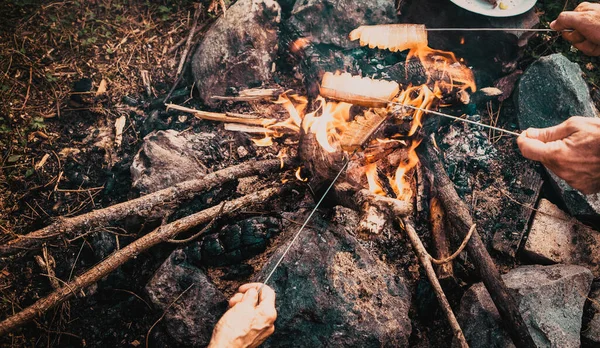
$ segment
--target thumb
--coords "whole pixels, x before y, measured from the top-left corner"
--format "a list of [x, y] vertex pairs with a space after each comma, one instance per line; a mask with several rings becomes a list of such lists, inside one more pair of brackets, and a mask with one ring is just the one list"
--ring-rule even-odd
[[561, 123], [561, 124], [551, 127], [539, 129], [535, 128], [530, 128], [522, 133], [525, 137], [532, 139], [538, 140], [545, 143], [563, 139], [567, 137], [576, 131], [566, 122]]
[[253, 306], [257, 306], [256, 305], [258, 301], [258, 293], [256, 289], [252, 288], [249, 288], [244, 294], [243, 299], [242, 297], [241, 303], [248, 304]]

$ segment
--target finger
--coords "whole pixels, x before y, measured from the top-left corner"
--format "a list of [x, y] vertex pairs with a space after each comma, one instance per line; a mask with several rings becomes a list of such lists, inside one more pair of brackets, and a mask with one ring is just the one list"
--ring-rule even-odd
[[583, 12], [588, 11], [593, 9], [593, 4], [592, 4], [588, 2], [582, 2], [576, 7], [574, 11], [577, 12]]
[[584, 41], [579, 43], [573, 43], [573, 46], [580, 50], [583, 53], [589, 56], [600, 56], [600, 45], [599, 45], [587, 40]]
[[251, 304], [249, 305], [256, 306], [258, 299], [258, 293], [256, 289], [252, 288], [249, 288], [243, 295], [243, 297], [240, 303]]
[[229, 306], [230, 308], [234, 306], [238, 303], [242, 301], [244, 294], [242, 293], [236, 293], [229, 301]]
[[263, 314], [268, 323], [274, 323], [277, 318], [277, 311], [275, 307], [276, 294], [270, 287], [266, 286], [262, 289], [260, 296], [260, 301], [257, 307]]
[[517, 138], [517, 143], [521, 152], [523, 156], [531, 160], [536, 161], [543, 162], [548, 156], [548, 145], [540, 140], [529, 138], [523, 133]]
[[573, 29], [573, 25], [579, 21], [579, 14], [571, 11], [565, 11], [560, 13], [556, 20], [551, 23], [550, 26], [552, 29], [558, 31], [566, 29]]
[[579, 31], [575, 30], [574, 31], [568, 32], [563, 32], [562, 34], [563, 38], [575, 45], [576, 44], [580, 43], [585, 41], [586, 39]]
[[525, 132], [521, 133], [528, 138], [538, 140], [545, 143], [557, 140], [563, 139], [574, 133], [577, 130], [572, 126], [572, 122], [566, 121], [558, 125], [551, 127], [539, 129], [535, 128], [528, 128]]
[[262, 283], [254, 282], [256, 283], [251, 283], [243, 284], [243, 285], [239, 287], [238, 291], [242, 293], [244, 293], [250, 289], [253, 288], [257, 290], [264, 284]]
[[266, 285], [262, 288], [260, 295], [260, 304], [266, 304], [274, 306], [276, 297], [274, 290], [270, 287]]

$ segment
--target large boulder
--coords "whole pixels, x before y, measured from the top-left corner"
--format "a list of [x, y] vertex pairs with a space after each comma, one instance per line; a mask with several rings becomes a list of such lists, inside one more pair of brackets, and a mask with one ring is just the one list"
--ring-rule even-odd
[[[593, 278], [591, 272], [584, 267], [567, 265], [537, 266], [523, 266], [512, 270], [502, 277], [517, 302], [521, 313], [538, 348], [549, 347], [579, 347], [584, 303], [589, 292]], [[457, 317], [469, 344], [473, 348], [482, 347], [515, 347], [504, 328], [499, 314], [483, 284], [479, 283], [471, 287], [463, 296]]]
[[344, 0], [304, 0], [295, 2], [288, 23], [301, 36], [310, 38], [313, 44], [333, 45], [342, 48], [356, 47], [356, 43], [350, 42], [348, 38], [349, 33], [359, 26], [364, 25], [386, 24], [396, 22], [396, 10], [393, 1], [385, 0], [366, 0], [362, 1]]
[[[277, 329], [271, 338], [265, 343], [264, 347], [361, 347], [406, 346], [412, 329], [408, 315], [411, 297], [404, 280], [389, 266], [372, 256], [349, 232], [356, 227], [357, 213], [348, 209], [337, 207], [332, 223], [318, 216], [311, 221], [312, 228], [307, 228], [299, 238], [275, 272], [269, 283], [274, 289], [277, 295], [278, 318], [275, 324]], [[285, 244], [273, 256], [257, 279], [262, 281], [282, 254]]]
[[226, 95], [229, 89], [238, 90], [258, 86], [270, 82], [271, 78], [272, 65], [276, 57], [278, 49], [278, 37], [279, 23], [281, 19], [281, 8], [275, 0], [239, 0], [232, 5], [222, 17], [218, 19], [205, 35], [192, 60], [192, 72], [202, 100], [207, 104], [212, 105], [216, 104], [210, 97], [216, 95]]
[[227, 307], [227, 301], [224, 295], [215, 287], [201, 270], [189, 263], [184, 252], [176, 249], [157, 271], [146, 287], [146, 291], [152, 303], [162, 312], [166, 311], [162, 323], [169, 336], [177, 343], [172, 346], [183, 346], [204, 347], [208, 345], [215, 324], [225, 311]]
[[167, 130], [154, 132], [147, 135], [141, 148], [136, 155], [130, 168], [134, 187], [143, 193], [150, 193], [176, 184], [183, 181], [200, 178], [207, 173], [207, 167], [221, 158], [220, 139], [217, 135], [206, 133], [195, 134], [190, 132], [180, 133], [174, 130]]
[[[526, 129], [530, 127], [544, 128], [560, 124], [572, 116], [598, 117], [598, 114], [590, 94], [589, 89], [582, 77], [582, 72], [578, 64], [571, 62], [561, 54], [554, 54], [541, 58], [532, 64], [525, 72], [519, 82], [516, 101], [519, 124], [521, 129]], [[569, 211], [573, 215], [587, 217], [594, 217], [600, 214], [600, 194], [586, 196], [571, 187], [551, 172], [548, 171], [555, 187], [562, 197]]]

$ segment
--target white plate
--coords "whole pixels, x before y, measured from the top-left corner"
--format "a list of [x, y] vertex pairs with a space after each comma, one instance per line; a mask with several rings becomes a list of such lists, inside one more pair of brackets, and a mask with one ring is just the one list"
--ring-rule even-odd
[[537, 0], [498, 0], [498, 3], [502, 2], [508, 7], [503, 10], [497, 5], [495, 9], [491, 4], [484, 0], [449, 0], [458, 6], [463, 8], [469, 11], [488, 16], [495, 17], [509, 17], [519, 15], [528, 11], [534, 6]]

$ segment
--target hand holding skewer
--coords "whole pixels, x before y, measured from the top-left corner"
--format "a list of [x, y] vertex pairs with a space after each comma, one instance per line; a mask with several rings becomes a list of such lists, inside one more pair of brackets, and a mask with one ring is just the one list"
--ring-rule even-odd
[[549, 25], [553, 30], [560, 31], [569, 28], [574, 30], [569, 32], [563, 31], [562, 36], [585, 54], [592, 56], [600, 56], [600, 4], [595, 3], [583, 2], [576, 7], [574, 11], [566, 11], [561, 13], [556, 20]]

